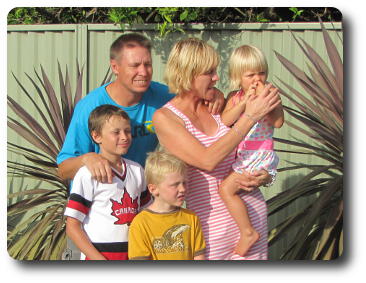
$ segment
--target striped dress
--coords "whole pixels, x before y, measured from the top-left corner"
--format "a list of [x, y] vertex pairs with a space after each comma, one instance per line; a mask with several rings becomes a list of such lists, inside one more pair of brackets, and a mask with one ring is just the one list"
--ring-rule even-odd
[[[238, 255], [233, 253], [235, 247], [240, 235], [237, 225], [227, 209], [218, 192], [219, 185], [226, 176], [230, 173], [232, 164], [235, 160], [235, 151], [233, 151], [212, 171], [208, 172], [191, 166], [188, 167], [188, 180], [187, 184], [188, 194], [186, 200], [187, 208], [193, 211], [199, 216], [201, 223], [206, 243], [206, 259], [211, 260], [266, 260], [268, 247], [267, 240], [267, 208], [266, 203], [260, 190], [256, 189], [251, 192], [241, 192], [240, 196], [245, 202], [251, 222], [256, 231], [260, 234], [260, 239], [255, 243], [244, 257]], [[230, 129], [223, 124], [219, 115], [212, 115], [218, 125], [218, 130], [214, 136], [208, 136], [196, 129], [188, 118], [170, 103], [163, 106], [169, 109], [183, 120], [188, 131], [205, 146], [208, 147], [229, 131]]]

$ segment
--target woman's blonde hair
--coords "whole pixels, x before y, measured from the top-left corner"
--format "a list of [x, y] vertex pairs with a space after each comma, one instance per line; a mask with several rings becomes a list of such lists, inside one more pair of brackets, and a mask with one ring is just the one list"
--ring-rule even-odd
[[186, 38], [188, 39], [181, 40], [176, 43], [170, 53], [165, 71], [165, 75], [164, 77], [165, 81], [169, 87], [170, 92], [178, 94], [191, 90], [191, 85], [195, 77], [205, 73], [213, 69], [216, 69], [219, 64], [220, 60], [218, 55], [214, 48], [198, 38]]
[[157, 185], [164, 181], [164, 180], [168, 174], [177, 172], [185, 176], [187, 166], [183, 161], [174, 156], [162, 149], [153, 152], [149, 152], [146, 160], [145, 167], [145, 174], [146, 184], [152, 184]]
[[239, 89], [241, 86], [241, 81], [243, 73], [247, 71], [251, 71], [266, 72], [266, 79], [268, 75], [268, 66], [267, 61], [262, 51], [258, 48], [254, 46], [250, 45], [242, 45], [234, 50], [230, 57], [229, 62], [229, 71], [230, 87], [233, 89]]

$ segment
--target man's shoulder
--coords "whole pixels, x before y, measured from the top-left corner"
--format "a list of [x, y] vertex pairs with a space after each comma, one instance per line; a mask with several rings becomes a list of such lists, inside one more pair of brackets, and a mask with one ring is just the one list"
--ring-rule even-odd
[[165, 91], [168, 92], [169, 90], [167, 85], [154, 81], [151, 81], [150, 84], [150, 88], [155, 89], [160, 89]]
[[96, 88], [91, 91], [81, 99], [80, 100], [78, 103], [78, 107], [95, 107], [95, 105], [102, 104], [106, 98], [106, 92], [105, 88], [107, 84], [104, 85]]
[[155, 81], [151, 81], [150, 86], [150, 90], [152, 93], [153, 99], [156, 100], [164, 101], [165, 103], [167, 102], [174, 97], [174, 94], [170, 93], [169, 90], [168, 86]]

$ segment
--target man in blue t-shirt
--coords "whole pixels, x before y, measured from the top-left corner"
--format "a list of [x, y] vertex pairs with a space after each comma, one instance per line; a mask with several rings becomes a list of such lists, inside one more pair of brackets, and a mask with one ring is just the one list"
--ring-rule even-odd
[[[72, 179], [80, 167], [86, 166], [97, 181], [111, 183], [113, 174], [108, 161], [99, 155], [99, 146], [93, 142], [90, 136], [88, 126], [88, 119], [92, 110], [103, 104], [111, 104], [122, 108], [129, 116], [131, 120], [133, 142], [125, 158], [138, 162], [144, 167], [146, 153], [154, 150], [158, 142], [152, 123], [152, 117], [155, 110], [160, 108], [172, 98], [174, 94], [170, 94], [166, 85], [151, 81], [153, 72], [151, 54], [151, 43], [146, 37], [137, 33], [131, 33], [122, 35], [113, 42], [110, 49], [110, 66], [116, 77], [114, 81], [93, 90], [76, 105], [70, 125], [62, 148], [57, 158], [59, 174], [63, 179]], [[222, 106], [224, 101], [223, 94], [218, 91], [217, 100], [211, 104], [212, 112], [217, 112]]]

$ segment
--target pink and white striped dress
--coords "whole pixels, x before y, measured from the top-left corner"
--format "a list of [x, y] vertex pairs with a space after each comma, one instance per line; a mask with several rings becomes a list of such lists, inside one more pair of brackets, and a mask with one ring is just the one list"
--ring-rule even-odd
[[[191, 166], [188, 167], [188, 182], [187, 180], [188, 194], [186, 200], [187, 208], [199, 215], [206, 243], [206, 259], [211, 260], [266, 260], [268, 248], [267, 239], [267, 208], [266, 203], [260, 190], [256, 189], [251, 192], [243, 192], [239, 194], [245, 202], [251, 222], [256, 231], [260, 234], [260, 238], [251, 248], [245, 257], [241, 257], [233, 252], [240, 235], [237, 225], [227, 209], [218, 192], [219, 185], [222, 181], [231, 171], [232, 165], [235, 160], [235, 151], [233, 151], [212, 171], [208, 172]], [[196, 129], [188, 118], [170, 103], [163, 106], [169, 109], [184, 121], [186, 129], [205, 146], [208, 147], [229, 131], [230, 129], [223, 124], [219, 115], [212, 115], [218, 126], [218, 130], [214, 136], [208, 136]]]

